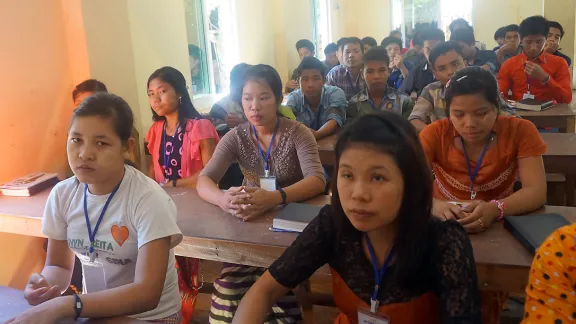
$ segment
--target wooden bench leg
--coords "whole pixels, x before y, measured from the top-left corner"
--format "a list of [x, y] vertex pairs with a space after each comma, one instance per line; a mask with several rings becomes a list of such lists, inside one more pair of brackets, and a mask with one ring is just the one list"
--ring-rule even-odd
[[566, 177], [566, 205], [572, 207], [576, 206], [575, 205], [575, 200], [574, 202], [575, 197], [576, 177], [571, 175]]
[[313, 313], [313, 305], [308, 295], [311, 289], [311, 285], [309, 279], [303, 283], [294, 290], [296, 297], [302, 308], [302, 312], [303, 318], [305, 324], [314, 324]]

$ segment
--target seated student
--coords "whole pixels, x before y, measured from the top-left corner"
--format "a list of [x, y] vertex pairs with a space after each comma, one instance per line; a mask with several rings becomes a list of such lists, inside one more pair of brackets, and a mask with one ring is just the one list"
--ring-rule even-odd
[[[472, 26], [465, 19], [459, 18], [457, 19], [456, 19], [450, 23], [449, 28], [450, 34], [454, 33], [456, 30], [461, 29], [471, 29], [473, 30]], [[475, 41], [475, 46], [480, 50], [486, 50], [487, 48], [485, 44], [479, 41]]]
[[[299, 55], [300, 61], [305, 57], [310, 56], [315, 57], [315, 47], [313, 43], [309, 40], [305, 39], [300, 39], [296, 44], [296, 48]], [[287, 83], [285, 89], [286, 93], [291, 92], [298, 88], [297, 75], [296, 68], [292, 74], [290, 79]]]
[[426, 62], [426, 58], [423, 52], [424, 50], [424, 40], [422, 37], [423, 33], [429, 28], [425, 28], [423, 29], [419, 29], [415, 31], [412, 41], [412, 48], [405, 52], [403, 55], [404, 62], [409, 62], [412, 66], [416, 66], [422, 64]]
[[204, 55], [199, 47], [193, 44], [189, 44], [188, 47], [189, 55], [190, 71], [192, 78], [192, 93], [205, 93], [205, 86], [208, 86], [207, 82], [205, 78], [206, 74], [203, 62]]
[[343, 124], [346, 116], [346, 106], [347, 104], [345, 92], [339, 88], [325, 84], [325, 65], [317, 59], [313, 57], [305, 57], [297, 69], [299, 77], [300, 88], [289, 95], [286, 106], [290, 107], [295, 115], [298, 121], [310, 128], [316, 140], [329, 136], [339, 129]]
[[[226, 134], [218, 145], [213, 157], [201, 173], [197, 187], [199, 195], [205, 200], [217, 206], [241, 220], [248, 221], [275, 207], [286, 203], [303, 201], [323, 193], [325, 189], [325, 178], [319, 156], [316, 140], [306, 126], [279, 116], [278, 108], [282, 100], [282, 82], [275, 69], [267, 65], [256, 65], [247, 71], [243, 86], [242, 103], [248, 122], [240, 125]], [[266, 269], [230, 264], [225, 264], [221, 277], [214, 282], [216, 292], [212, 297], [210, 316], [210, 323], [230, 323], [241, 298], [252, 284]], [[300, 308], [294, 296], [284, 296], [275, 307], [269, 319], [275, 323], [294, 323], [301, 320]], [[222, 193], [217, 184], [233, 160], [238, 162], [244, 174], [244, 186], [230, 189]]]
[[554, 21], [549, 21], [549, 30], [547, 38], [546, 51], [551, 54], [561, 57], [566, 60], [568, 66], [571, 66], [571, 59], [566, 55], [560, 52], [560, 43], [563, 37], [565, 32], [561, 24]]
[[[465, 67], [460, 46], [456, 42], [450, 41], [448, 42], [439, 44], [434, 47], [430, 55], [430, 62], [436, 77], [439, 81], [432, 83], [425, 88], [415, 105], [409, 119], [418, 132], [422, 131], [427, 125], [437, 120], [444, 119], [448, 117], [446, 109], [445, 86], [454, 74]], [[515, 115], [514, 109], [507, 104], [500, 95], [500, 106], [502, 110], [501, 114], [506, 115]]]
[[505, 44], [500, 47], [496, 52], [498, 60], [501, 65], [509, 59], [522, 53], [523, 49], [520, 40], [520, 28], [517, 24], [513, 24], [505, 27]]
[[344, 61], [343, 65], [335, 67], [327, 74], [327, 84], [341, 88], [345, 92], [347, 101], [349, 99], [364, 89], [366, 85], [362, 74], [363, 50], [363, 45], [361, 40], [355, 37], [351, 37], [344, 40], [340, 46], [343, 56]]
[[370, 37], [366, 37], [362, 39], [362, 41], [364, 48], [364, 53], [365, 53], [371, 48], [378, 46], [377, 42], [374, 38]]
[[576, 261], [576, 223], [561, 228], [552, 233], [538, 249], [531, 268], [529, 282], [526, 288], [526, 296], [524, 324], [537, 323], [569, 323], [574, 321], [576, 300], [575, 288], [576, 282]]
[[405, 119], [395, 113], [382, 113], [372, 116], [364, 116], [344, 128], [336, 144], [336, 168], [331, 205], [325, 206], [280, 258], [274, 262], [243, 298], [233, 323], [262, 323], [274, 303], [287, 292], [314, 274], [317, 269], [328, 263], [332, 274], [332, 289], [336, 305], [341, 312], [334, 323], [374, 323], [373, 314], [378, 313], [381, 319], [377, 323], [480, 323], [480, 301], [475, 262], [470, 241], [462, 227], [455, 221], [442, 222], [430, 216], [432, 188], [432, 176], [414, 130]]
[[393, 88], [398, 89], [402, 84], [405, 78], [407, 78], [409, 74], [413, 67], [412, 63], [405, 62], [401, 54], [402, 46], [402, 41], [394, 37], [388, 37], [383, 40], [381, 45], [387, 52], [390, 62], [389, 68], [392, 70], [388, 79], [388, 85]]
[[[74, 106], [77, 108], [86, 98], [96, 93], [103, 92], [108, 92], [107, 88], [103, 82], [93, 79], [89, 79], [82, 82], [75, 87], [72, 93], [72, 98], [74, 102]], [[136, 144], [130, 153], [129, 161], [139, 170], [141, 166], [141, 152], [139, 142], [139, 134], [136, 128], [133, 126], [131, 135], [135, 140]], [[70, 169], [68, 175], [72, 176]]]
[[325, 47], [324, 52], [326, 59], [324, 63], [328, 68], [327, 72], [334, 67], [340, 64], [337, 53], [338, 51], [338, 46], [334, 43], [330, 43]]
[[240, 124], [246, 120], [243, 110], [239, 102], [235, 101], [235, 93], [239, 90], [237, 89], [242, 82], [245, 72], [252, 66], [245, 63], [240, 63], [232, 68], [230, 75], [230, 94], [221, 99], [214, 104], [209, 113], [209, 116], [219, 121], [223, 121], [229, 129], [233, 128]]
[[408, 118], [414, 105], [413, 101], [405, 94], [391, 87], [387, 84], [387, 80], [390, 74], [389, 67], [390, 60], [387, 53], [386, 49], [379, 47], [374, 47], [364, 55], [364, 66], [363, 71], [367, 86], [366, 89], [355, 96], [349, 102], [347, 110], [347, 122], [353, 120], [362, 115], [383, 111], [392, 111]]
[[179, 71], [171, 67], [164, 67], [155, 71], [148, 79], [148, 95], [154, 121], [146, 137], [151, 158], [149, 165], [149, 176], [160, 184], [176, 187], [195, 187], [198, 179], [199, 172], [209, 162], [218, 142], [218, 135], [214, 127], [208, 119], [203, 119], [201, 114], [195, 109], [188, 93], [185, 78]]
[[[454, 73], [446, 90], [446, 107], [449, 118], [431, 124], [420, 133], [420, 139], [428, 160], [435, 176], [432, 214], [440, 219], [448, 220], [457, 219], [469, 233], [482, 232], [504, 216], [511, 215], [521, 215], [539, 208], [546, 202], [546, 178], [542, 158], [547, 148], [536, 128], [529, 120], [500, 115], [500, 98], [497, 82], [493, 74], [479, 67], [469, 67]], [[505, 294], [483, 293], [483, 323], [499, 323], [502, 304], [506, 299]], [[513, 192], [513, 187], [519, 176], [522, 186], [520, 190]], [[448, 202], [463, 202], [462, 208]]]
[[479, 66], [494, 73], [498, 71], [500, 66], [498, 62], [496, 54], [492, 51], [486, 50], [479, 50], [475, 45], [475, 38], [473, 30], [470, 28], [461, 28], [463, 29], [458, 29], [451, 33], [450, 40], [455, 41], [459, 44], [462, 50], [463, 56], [468, 66]]
[[[125, 316], [158, 323], [179, 323], [180, 306], [173, 248], [182, 241], [182, 235], [176, 223], [176, 207], [169, 196], [156, 183], [134, 168], [125, 164], [125, 159], [135, 142], [130, 136], [133, 125], [133, 115], [129, 106], [122, 98], [106, 93], [98, 93], [86, 99], [74, 112], [68, 135], [67, 151], [71, 168], [76, 176], [58, 183], [51, 192], [47, 201], [42, 222], [42, 232], [49, 238], [46, 262], [41, 274], [32, 274], [23, 294], [31, 305], [38, 305], [18, 315], [13, 323], [57, 323], [64, 319], [91, 318], [104, 318]], [[75, 255], [81, 260], [85, 279], [84, 294], [80, 295], [60, 296], [70, 282]]]
[[512, 93], [511, 99], [518, 101], [526, 98], [545, 101], [554, 100], [560, 103], [570, 103], [572, 99], [571, 77], [567, 62], [563, 58], [548, 54], [544, 49], [549, 30], [548, 23], [543, 16], [534, 16], [526, 19], [520, 24], [520, 33], [523, 46], [523, 53], [505, 62], [498, 75], [499, 87], [505, 98], [509, 98], [508, 93], [510, 89]]
[[344, 42], [345, 44], [348, 40], [348, 38], [347, 37], [343, 37], [338, 40], [337, 43], [336, 42], [338, 48], [337, 53], [337, 57], [339, 61], [340, 65], [344, 65], [343, 52], [342, 53]]
[[431, 65], [428, 60], [432, 49], [436, 44], [445, 42], [445, 35], [443, 31], [437, 28], [431, 28], [421, 32], [421, 37], [423, 41], [423, 52], [427, 61], [419, 65], [410, 71], [408, 78], [404, 80], [399, 90], [399, 91], [410, 95], [415, 91], [418, 97], [421, 95], [423, 89], [428, 85], [436, 80]]
[[495, 52], [499, 50], [505, 43], [506, 45], [506, 27], [501, 27], [495, 32], [494, 36], [494, 40], [497, 42], [498, 46], [497, 46], [492, 50]]
[[[179, 71], [171, 67], [164, 67], [155, 71], [148, 79], [148, 96], [154, 122], [150, 128], [146, 138], [151, 158], [149, 162], [149, 176], [162, 186], [183, 187], [195, 188], [199, 173], [211, 158], [219, 140], [217, 131], [208, 119], [203, 119], [194, 107], [188, 93], [185, 78]], [[191, 319], [198, 290], [198, 259], [177, 256], [178, 279], [182, 300], [182, 317], [185, 323]]]
[[[392, 30], [389, 35], [391, 37], [395, 37], [403, 41], [403, 36], [401, 31], [397, 29], [396, 30]], [[404, 47], [402, 49], [402, 55], [403, 55], [410, 50], [409, 49]]]

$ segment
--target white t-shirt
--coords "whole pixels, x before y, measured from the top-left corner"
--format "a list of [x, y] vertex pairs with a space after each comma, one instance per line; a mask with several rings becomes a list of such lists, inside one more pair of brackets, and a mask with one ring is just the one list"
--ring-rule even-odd
[[[102, 265], [104, 276], [104, 288], [109, 289], [133, 283], [139, 248], [151, 241], [171, 236], [171, 245], [162, 295], [157, 309], [130, 317], [144, 320], [160, 319], [178, 313], [181, 307], [181, 303], [175, 267], [175, 260], [173, 248], [181, 242], [183, 236], [176, 223], [177, 216], [175, 204], [162, 188], [154, 181], [132, 167], [126, 165], [124, 178], [118, 190], [109, 205], [95, 237], [95, 251], [97, 258], [95, 262]], [[85, 282], [90, 280], [86, 273], [91, 273], [89, 263], [89, 252], [90, 242], [83, 208], [84, 184], [72, 177], [56, 185], [50, 194], [44, 213], [42, 231], [47, 237], [57, 240], [66, 240], [69, 246], [82, 262]], [[96, 196], [87, 192], [87, 208], [92, 230], [95, 226], [109, 195]]]

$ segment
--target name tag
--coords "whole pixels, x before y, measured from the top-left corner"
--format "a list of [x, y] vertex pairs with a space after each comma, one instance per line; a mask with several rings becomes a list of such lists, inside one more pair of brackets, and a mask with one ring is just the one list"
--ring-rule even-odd
[[358, 323], [361, 324], [389, 324], [391, 323], [388, 317], [384, 315], [372, 313], [370, 311], [362, 309], [358, 309]]
[[272, 176], [265, 177], [264, 175], [264, 177], [260, 177], [260, 187], [265, 190], [270, 191], [275, 191], [277, 190], [276, 177]]
[[98, 259], [94, 262], [83, 263], [83, 284], [85, 292], [91, 293], [105, 290], [106, 286], [104, 270], [103, 265]]
[[524, 93], [523, 97], [523, 101], [525, 99], [535, 99], [535, 96], [532, 94], [528, 92], [529, 93]]

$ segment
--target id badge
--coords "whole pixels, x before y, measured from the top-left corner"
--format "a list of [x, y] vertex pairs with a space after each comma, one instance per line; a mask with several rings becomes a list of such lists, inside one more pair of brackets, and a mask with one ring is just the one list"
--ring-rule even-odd
[[384, 315], [370, 312], [369, 310], [362, 309], [358, 309], [358, 323], [361, 324], [389, 324], [391, 323], [388, 317]]
[[86, 292], [91, 293], [101, 291], [106, 289], [106, 284], [103, 264], [98, 260], [93, 261], [95, 262], [87, 262], [82, 264], [83, 268], [83, 284], [86, 288]]
[[276, 179], [276, 177], [272, 176], [262, 176], [264, 177], [260, 177], [260, 187], [265, 190], [269, 191], [273, 191], [277, 190]]
[[528, 93], [524, 93], [523, 98], [523, 100], [527, 99], [531, 99], [534, 100], [535, 98], [535, 96], [529, 92]]

